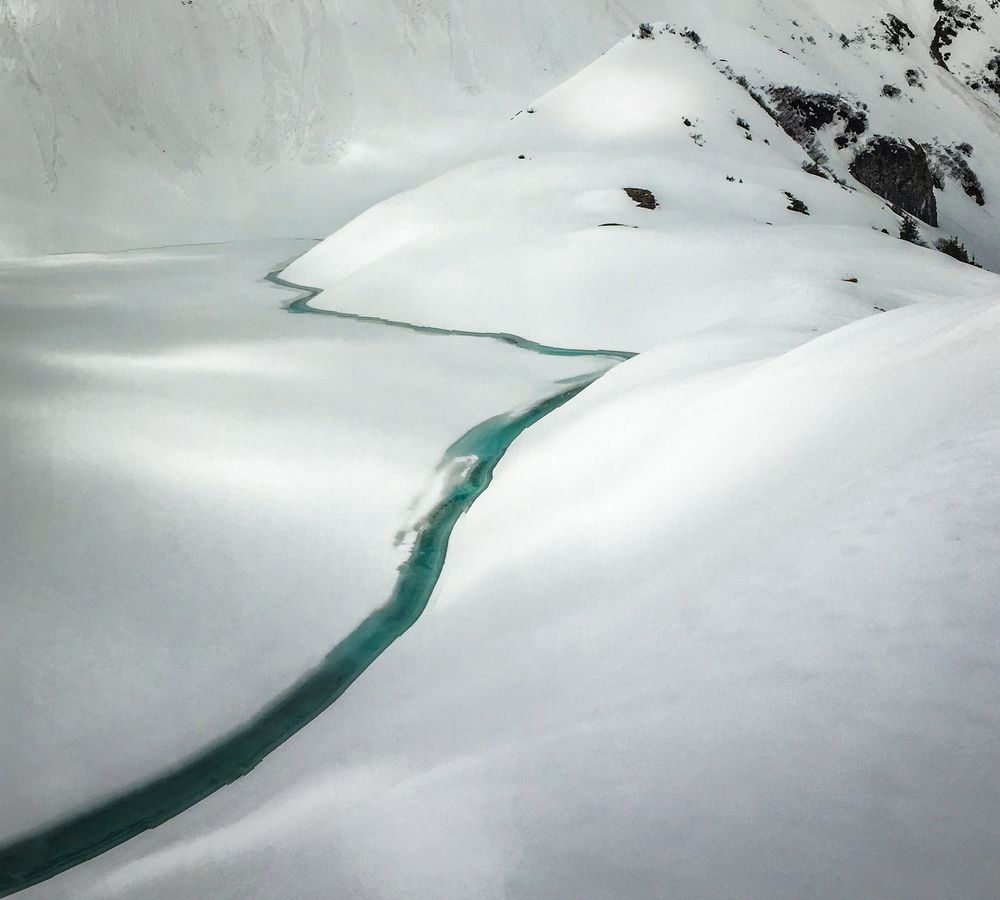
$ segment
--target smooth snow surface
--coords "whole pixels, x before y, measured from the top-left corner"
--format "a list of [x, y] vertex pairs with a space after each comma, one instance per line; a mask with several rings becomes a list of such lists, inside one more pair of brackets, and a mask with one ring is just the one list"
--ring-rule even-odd
[[518, 441], [491, 488], [459, 528], [432, 609], [328, 714], [270, 756], [253, 774], [173, 822], [24, 895], [50, 898], [307, 897], [730, 897], [843, 897], [990, 897], [997, 884], [1000, 670], [998, 483], [1000, 305], [985, 300], [910, 307], [868, 319], [756, 363], [683, 367], [670, 345], [625, 363]]
[[385, 602], [414, 537], [410, 532], [456, 472], [437, 468], [450, 444], [483, 420], [559, 392], [559, 381], [607, 367], [608, 361], [547, 357], [485, 339], [419, 337], [400, 329], [282, 313], [281, 304], [294, 296], [261, 281], [259, 275], [308, 246], [289, 242], [37, 259], [2, 265], [4, 479], [2, 491], [4, 613], [2, 718], [20, 727], [2, 730], [3, 783], [0, 801], [0, 839], [8, 840], [157, 774], [242, 724], [312, 667], [368, 613]]

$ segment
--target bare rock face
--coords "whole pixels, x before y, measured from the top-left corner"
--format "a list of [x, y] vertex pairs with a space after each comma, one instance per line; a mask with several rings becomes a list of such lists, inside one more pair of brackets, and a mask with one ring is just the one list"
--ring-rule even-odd
[[938, 223], [936, 199], [934, 193], [934, 177], [925, 150], [913, 141], [905, 142], [892, 137], [876, 136], [863, 147], [850, 165], [851, 174], [860, 182], [898, 208], [935, 227]]

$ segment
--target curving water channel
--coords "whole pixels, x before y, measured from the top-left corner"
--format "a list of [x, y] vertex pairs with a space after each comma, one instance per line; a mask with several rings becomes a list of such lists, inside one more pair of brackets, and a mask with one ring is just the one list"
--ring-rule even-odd
[[[265, 757], [330, 706], [392, 643], [413, 625], [425, 609], [443, 569], [450, 538], [457, 521], [489, 486], [496, 466], [520, 434], [583, 391], [607, 371], [607, 365], [600, 371], [565, 382], [558, 392], [521, 411], [494, 416], [471, 429], [447, 450], [442, 465], [466, 461], [462, 476], [449, 485], [443, 496], [416, 527], [412, 550], [400, 570], [389, 599], [328, 653], [322, 662], [244, 725], [163, 775], [0, 847], [0, 897], [5, 897], [53, 877], [179, 815], [219, 789], [249, 773]], [[305, 292], [286, 307], [290, 313], [333, 316], [384, 327], [402, 328], [421, 333], [497, 340], [538, 354], [626, 360], [635, 354], [605, 350], [580, 350], [543, 345], [512, 334], [451, 330], [315, 308], [310, 303], [321, 291], [285, 281], [278, 270], [266, 276], [272, 284]]]

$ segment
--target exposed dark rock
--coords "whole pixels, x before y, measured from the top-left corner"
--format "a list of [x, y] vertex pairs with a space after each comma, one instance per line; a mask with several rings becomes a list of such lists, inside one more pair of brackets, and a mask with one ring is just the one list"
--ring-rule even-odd
[[907, 24], [893, 14], [889, 14], [882, 22], [886, 33], [886, 43], [888, 47], [901, 51], [904, 50], [915, 37], [914, 33]]
[[1000, 53], [996, 53], [987, 63], [980, 77], [982, 84], [1000, 97]]
[[938, 65], [949, 71], [948, 61], [951, 54], [947, 49], [962, 29], [979, 31], [982, 17], [978, 15], [973, 4], [963, 5], [955, 0], [934, 0], [934, 9], [939, 15], [934, 27], [934, 33], [930, 47], [930, 54]]
[[906, 71], [905, 75], [907, 83], [910, 87], [917, 87], [924, 90], [923, 80], [925, 76], [923, 72], [919, 69], [911, 68]]
[[818, 130], [839, 121], [849, 141], [864, 133], [868, 126], [868, 114], [839, 95], [817, 92], [807, 92], [795, 86], [771, 87], [769, 92], [775, 108], [774, 117], [784, 130], [801, 144], [813, 137]]
[[865, 145], [850, 165], [850, 172], [859, 181], [894, 205], [933, 226], [937, 226], [937, 207], [934, 192], [934, 179], [926, 153], [920, 145], [912, 141], [905, 143], [895, 138], [886, 136], [876, 136]]
[[789, 201], [788, 210], [806, 215], [809, 215], [809, 211], [807, 205], [797, 198], [791, 193], [786, 191], [784, 194]]
[[829, 160], [816, 138], [817, 131], [836, 124], [839, 130], [834, 136], [835, 145], [843, 149], [858, 141], [858, 137], [868, 129], [868, 117], [861, 104], [855, 105], [839, 95], [816, 92], [807, 92], [795, 86], [772, 87], [768, 89], [773, 109], [762, 96], [750, 92], [753, 99], [767, 112], [785, 132], [800, 144], [814, 162], [822, 168], [828, 168]]
[[772, 88], [770, 93], [779, 117], [779, 123], [787, 122], [789, 126], [813, 133], [825, 126], [832, 124], [837, 114], [837, 99], [835, 95], [819, 93], [808, 93], [794, 86]]
[[902, 92], [898, 87], [888, 83], [883, 86], [881, 93], [884, 96], [893, 99], [898, 98]]
[[950, 54], [946, 55], [944, 50], [953, 40], [957, 36], [957, 32], [946, 17], [941, 17], [935, 22], [934, 34], [930, 47], [930, 53], [932, 57], [939, 66], [950, 71], [946, 61]]
[[631, 187], [624, 188], [624, 189], [629, 198], [633, 200], [638, 207], [649, 210], [653, 210], [657, 208], [659, 204], [654, 194], [647, 189]]

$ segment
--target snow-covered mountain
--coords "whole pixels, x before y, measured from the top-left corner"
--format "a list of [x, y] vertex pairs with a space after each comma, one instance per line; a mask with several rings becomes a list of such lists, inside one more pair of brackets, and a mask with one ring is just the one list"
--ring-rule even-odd
[[[1000, 892], [1000, 684], [999, 281], [997, 4], [948, 0], [725, 2], [356, 3], [111, 4], [100, 22], [73, 8], [7, 3], [7, 101], [20, 127], [6, 134], [19, 178], [5, 172], [11, 247], [177, 241], [345, 224], [319, 244], [275, 242], [12, 260], [0, 265], [0, 423], [4, 436], [2, 585], [15, 600], [0, 641], [10, 677], [0, 744], [11, 777], [0, 790], [0, 890], [43, 900], [178, 900], [189, 897], [404, 898], [993, 898]], [[293, 706], [287, 730], [257, 734], [356, 634], [371, 654], [367, 624], [413, 570], [430, 580], [429, 604], [322, 715]], [[281, 277], [314, 290], [293, 305], [260, 275], [305, 249]], [[439, 571], [413, 548], [453, 513]], [[495, 465], [461, 518], [454, 504], [488, 450]], [[986, 269], [934, 249], [966, 247]], [[496, 439], [513, 422], [525, 424], [512, 445]]]
[[[997, 242], [994, 204], [1000, 185], [996, 160], [999, 12], [986, 0], [898, 0], [877, 5], [855, 2], [651, 2], [647, 0], [519, 0], [499, 7], [462, 0], [310, 0], [292, 4], [261, 0], [108, 1], [99, 9], [52, 0], [3, 0], [0, 10], [0, 98], [4, 119], [0, 197], [5, 214], [0, 249], [27, 252], [328, 232], [374, 201], [496, 149], [495, 124], [586, 64], [642, 21], [667, 21], [674, 30], [697, 36], [706, 59], [720, 72], [740, 80], [803, 136], [819, 166], [847, 180], [854, 156], [877, 134], [921, 143], [937, 181], [940, 222], [985, 260]], [[712, 118], [708, 108], [687, 115]]]
[[1000, 9], [996, 3], [904, 0], [890, 3], [730, 3], [724, 16], [711, 4], [687, 6], [674, 25], [700, 46], [717, 70], [736, 80], [803, 145], [814, 172], [841, 179], [853, 187], [864, 185], [915, 216], [958, 237], [995, 268], [1000, 261], [1000, 216], [997, 205], [1000, 177]]
[[[318, 302], [331, 308], [480, 330], [509, 330], [572, 346], [617, 346], [636, 351], [744, 315], [760, 323], [762, 305], [778, 304], [791, 330], [807, 327], [806, 298], [815, 298], [824, 330], [844, 321], [834, 316], [864, 316], [928, 297], [937, 300], [962, 293], [951, 266], [937, 254], [898, 240], [906, 212], [860, 184], [838, 153], [857, 153], [851, 145], [821, 153], [820, 139], [845, 123], [838, 118], [801, 143], [784, 129], [782, 116], [705, 51], [703, 40], [654, 24], [646, 37], [628, 37], [584, 70], [516, 114], [498, 141], [507, 153], [459, 169], [374, 207], [290, 267], [290, 278], [325, 289]], [[972, 226], [983, 225], [969, 243], [988, 262], [1000, 262], [1000, 245], [988, 241], [989, 212], [945, 179], [956, 208]], [[917, 229], [930, 243], [950, 235], [942, 212], [939, 229], [923, 223]], [[938, 193], [928, 179], [931, 201]]]

